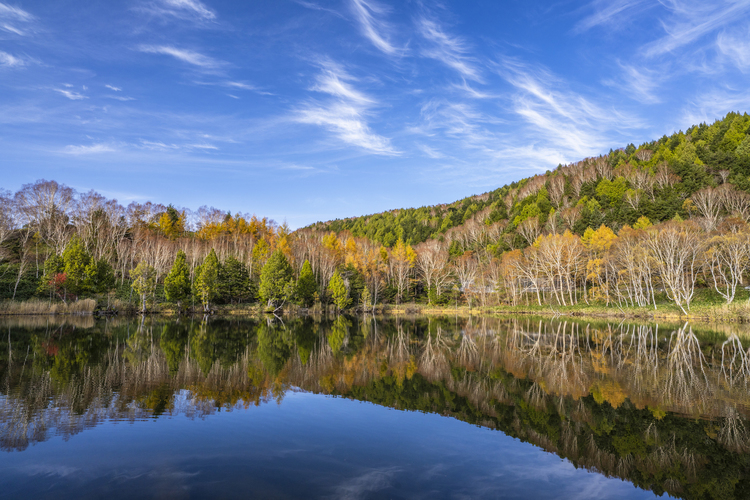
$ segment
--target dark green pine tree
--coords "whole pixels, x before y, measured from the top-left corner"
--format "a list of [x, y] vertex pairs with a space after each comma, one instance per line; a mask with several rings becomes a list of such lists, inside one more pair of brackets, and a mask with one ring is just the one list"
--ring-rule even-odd
[[308, 260], [305, 260], [301, 270], [297, 284], [297, 296], [303, 306], [308, 307], [312, 306], [317, 292], [318, 292], [318, 285], [314, 275], [310, 264]]
[[172, 267], [165, 279], [164, 285], [165, 295], [168, 300], [177, 304], [178, 309], [181, 309], [182, 303], [190, 297], [191, 291], [191, 284], [189, 268], [186, 261], [186, 254], [179, 249]]
[[252, 287], [249, 272], [246, 266], [234, 257], [228, 257], [221, 267], [219, 275], [220, 289], [219, 294], [225, 302], [235, 303], [248, 302], [252, 297]]

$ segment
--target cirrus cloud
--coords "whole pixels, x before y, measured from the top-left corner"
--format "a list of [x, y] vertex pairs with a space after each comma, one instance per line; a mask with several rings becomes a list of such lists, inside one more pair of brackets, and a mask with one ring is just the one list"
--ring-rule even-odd
[[216, 69], [224, 65], [223, 61], [219, 61], [195, 51], [175, 47], [167, 45], [142, 45], [138, 48], [141, 52], [155, 54], [168, 55], [186, 63], [205, 69]]
[[106, 144], [100, 143], [95, 144], [87, 145], [69, 145], [63, 148], [62, 152], [66, 154], [75, 155], [83, 155], [98, 154], [112, 152], [117, 151], [111, 146]]

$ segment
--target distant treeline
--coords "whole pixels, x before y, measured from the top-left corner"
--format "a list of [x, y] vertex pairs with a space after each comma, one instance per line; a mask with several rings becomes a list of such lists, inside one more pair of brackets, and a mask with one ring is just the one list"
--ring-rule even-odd
[[204, 207], [195, 213], [171, 206], [131, 203], [127, 208], [92, 191], [81, 194], [57, 182], [41, 180], [0, 196], [0, 298], [26, 299], [34, 296], [67, 302], [83, 297], [113, 294], [147, 309], [152, 301], [201, 304], [207, 311], [216, 303], [246, 303], [258, 300], [274, 311], [291, 302], [306, 306], [333, 304], [340, 310], [357, 305], [366, 308], [389, 302], [419, 301], [434, 304], [463, 301], [485, 305], [533, 302], [565, 306], [580, 302], [655, 307], [667, 300], [688, 311], [697, 287], [709, 287], [730, 304], [746, 280], [750, 258], [750, 151], [750, 116], [732, 113], [711, 125], [703, 124], [637, 147], [633, 145], [573, 164], [449, 205], [406, 210], [315, 225], [293, 232], [271, 220]]

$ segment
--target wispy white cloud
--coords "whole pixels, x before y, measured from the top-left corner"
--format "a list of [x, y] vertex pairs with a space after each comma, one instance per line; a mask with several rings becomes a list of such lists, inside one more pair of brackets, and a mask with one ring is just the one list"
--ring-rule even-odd
[[568, 161], [577, 160], [599, 152], [611, 146], [617, 140], [621, 140], [621, 133], [643, 127], [643, 123], [634, 117], [617, 111], [613, 108], [605, 109], [578, 93], [567, 89], [568, 85], [562, 80], [541, 67], [528, 65], [512, 59], [506, 59], [501, 62], [500, 74], [515, 88], [516, 92], [511, 99], [513, 110], [535, 133], [530, 135], [529, 144], [545, 144], [544, 148], [557, 150], [559, 161]]
[[322, 70], [311, 90], [329, 95], [330, 99], [324, 102], [312, 101], [295, 111], [294, 120], [300, 123], [311, 124], [321, 126], [330, 131], [342, 141], [376, 154], [387, 155], [396, 155], [400, 154], [391, 144], [389, 139], [373, 132], [368, 125], [366, 118], [372, 108], [377, 105], [375, 100], [354, 88], [351, 82], [358, 81], [339, 66], [329, 61], [321, 62]]
[[418, 141], [416, 148], [426, 157], [441, 162], [432, 164], [423, 173], [430, 182], [440, 182], [444, 184], [460, 184], [466, 186], [485, 187], [507, 179], [507, 175], [516, 170], [528, 176], [529, 170], [546, 169], [555, 164], [548, 159], [553, 158], [559, 161], [560, 155], [547, 155], [544, 162], [538, 162], [538, 155], [520, 154], [517, 144], [523, 141], [502, 131], [508, 127], [521, 128], [496, 115], [482, 112], [474, 104], [439, 98], [428, 100], [421, 106], [421, 124], [406, 131], [422, 136], [430, 145]]
[[662, 26], [667, 34], [660, 38], [648, 44], [644, 48], [645, 56], [652, 57], [667, 53], [694, 42], [702, 37], [739, 19], [743, 19], [745, 14], [750, 10], [750, 0], [705, 2], [694, 0], [688, 2], [677, 0], [662, 0], [663, 5], [670, 11], [670, 17], [666, 20], [662, 20]]
[[35, 17], [23, 9], [0, 2], [0, 29], [21, 36], [26, 36], [26, 31], [18, 27], [16, 23], [30, 23], [35, 20]]
[[0, 24], [0, 29], [16, 34], [20, 36], [25, 36], [26, 33], [20, 29], [6, 23], [2, 23], [4, 24]]
[[313, 124], [325, 127], [333, 132], [343, 141], [376, 154], [391, 155], [399, 154], [392, 146], [389, 139], [373, 133], [363, 119], [361, 110], [356, 107], [342, 103], [336, 103], [324, 107], [314, 106], [309, 106], [298, 111], [296, 119], [301, 123]]
[[177, 150], [181, 148], [175, 144], [166, 144], [162, 142], [156, 141], [141, 140], [140, 147], [150, 150], [162, 151], [173, 150]]
[[439, 61], [458, 72], [464, 79], [482, 83], [483, 79], [474, 59], [468, 55], [470, 48], [468, 42], [462, 38], [448, 34], [436, 21], [423, 17], [416, 21], [418, 32], [429, 42], [422, 51], [422, 55]]
[[3, 51], [0, 51], [0, 67], [16, 67], [24, 65], [24, 61], [19, 58], [7, 53]]
[[24, 21], [28, 22], [33, 20], [34, 16], [20, 8], [8, 5], [4, 3], [0, 3], [0, 18], [15, 19], [20, 21]]
[[315, 167], [302, 165], [292, 164], [288, 164], [277, 167], [283, 170], [307, 171], [312, 171], [317, 170]]
[[623, 24], [624, 19], [645, 7], [649, 7], [644, 0], [596, 0], [588, 6], [595, 11], [579, 21], [573, 28], [573, 33], [580, 33], [601, 25]]
[[224, 85], [231, 87], [240, 89], [245, 90], [254, 91], [258, 90], [257, 87], [253, 86], [253, 85], [242, 82], [230, 81], [226, 81], [228, 82], [224, 82]]
[[392, 34], [392, 30], [391, 26], [380, 18], [389, 12], [389, 8], [382, 5], [374, 0], [351, 0], [351, 8], [360, 25], [362, 33], [373, 45], [383, 52], [389, 55], [399, 55], [404, 53], [404, 49], [396, 47], [390, 40]]
[[445, 155], [433, 148], [423, 144], [417, 144], [417, 148], [430, 158], [435, 159], [441, 159], [445, 158]]
[[739, 32], [721, 32], [718, 36], [716, 41], [719, 52], [728, 59], [738, 68], [743, 72], [750, 70], [750, 27]]
[[504, 143], [498, 152], [497, 159], [512, 165], [514, 163], [524, 169], [531, 167], [531, 170], [540, 171], [545, 171], [558, 164], [563, 162], [583, 159], [580, 157], [571, 157], [555, 145], [550, 144], [548, 145], [541, 141], [534, 142], [530, 141], [526, 144], [517, 144], [517, 140], [515, 144]]
[[212, 10], [208, 8], [201, 2], [197, 0], [163, 0], [164, 5], [179, 11], [180, 10], [202, 18], [211, 20], [216, 18], [216, 14]]
[[[105, 95], [106, 98], [118, 100], [123, 102], [137, 100], [134, 98], [129, 96], [115, 95]], [[105, 84], [104, 87], [111, 90], [115, 92], [122, 92], [123, 88], [109, 84]]]
[[138, 48], [142, 52], [156, 54], [168, 55], [187, 63], [205, 69], [216, 69], [224, 65], [224, 63], [194, 51], [165, 45], [160, 46], [152, 45], [143, 45]]
[[655, 104], [662, 100], [656, 93], [663, 79], [663, 72], [652, 70], [645, 67], [637, 68], [628, 64], [618, 63], [623, 73], [614, 79], [607, 79], [603, 81], [604, 84], [622, 90], [627, 97], [644, 104]]
[[87, 99], [88, 97], [74, 91], [62, 89], [52, 89], [55, 91], [61, 94], [67, 98], [71, 100], [78, 100]]
[[465, 81], [467, 80], [462, 80], [462, 84], [455, 84], [451, 87], [460, 91], [469, 97], [476, 99], [485, 99], [496, 98], [498, 95], [483, 92], [472, 87]]
[[222, 83], [222, 85], [232, 88], [236, 88], [240, 89], [254, 92], [263, 95], [275, 95], [272, 93], [264, 90], [254, 85], [243, 82], [231, 81], [227, 81]]
[[217, 17], [216, 13], [198, 0], [156, 0], [136, 6], [136, 9], [154, 15], [164, 17], [172, 17], [180, 19], [196, 21], [200, 23], [210, 22], [214, 22]]
[[345, 17], [339, 12], [333, 9], [331, 9], [310, 1], [300, 0], [292, 0], [296, 3], [300, 5], [309, 9], [327, 12], [341, 18]]
[[236, 89], [250, 91], [262, 95], [267, 95], [271, 96], [276, 94], [266, 91], [252, 84], [244, 82], [236, 81], [195, 81], [194, 83], [199, 85], [212, 86], [218, 86], [232, 89]]
[[431, 99], [422, 105], [420, 112], [423, 121], [423, 125], [415, 130], [429, 136], [439, 134], [456, 139], [460, 139], [463, 148], [486, 150], [493, 142], [497, 142], [497, 136], [487, 129], [487, 125], [499, 123], [499, 119], [488, 116], [478, 111], [472, 106], [466, 103], [454, 102], [443, 99]]
[[189, 144], [186, 146], [193, 149], [206, 150], [218, 150], [219, 148], [215, 146], [210, 144], [201, 143], [199, 144]]
[[178, 144], [172, 143], [168, 144], [160, 141], [142, 140], [139, 143], [132, 145], [137, 148], [155, 151], [166, 151], [211, 150], [220, 150], [217, 146], [207, 143], [196, 143]]
[[[632, 124], [632, 120], [613, 111], [607, 111], [581, 95], [567, 89], [566, 83], [542, 68], [529, 66], [508, 58], [496, 69], [493, 64], [487, 64], [511, 84], [511, 92], [501, 91], [499, 86], [492, 94], [475, 90], [466, 83], [454, 86], [464, 99], [440, 97], [430, 99], [423, 104], [420, 111], [421, 121], [418, 126], [410, 127], [408, 131], [426, 137], [427, 144], [417, 143], [416, 148], [429, 158], [443, 161], [444, 165], [431, 168], [428, 174], [431, 178], [480, 186], [506, 180], [510, 172], [517, 171], [521, 175], [546, 170], [561, 162], [577, 160], [609, 148], [613, 134], [609, 125], [612, 120], [621, 120], [622, 127]], [[466, 172], [471, 172], [471, 181], [466, 180]], [[474, 99], [482, 99], [481, 106]]]
[[103, 143], [97, 143], [99, 144], [85, 145], [68, 145], [61, 151], [66, 154], [77, 155], [84, 155], [105, 153], [117, 151], [111, 146]]
[[710, 123], [719, 118], [732, 111], [742, 111], [750, 109], [750, 97], [745, 86], [737, 87], [733, 87], [725, 85], [721, 85], [709, 91], [696, 95], [688, 104], [681, 118], [681, 122], [677, 127], [685, 127], [699, 123], [704, 122]]
[[315, 91], [329, 94], [342, 100], [365, 106], [374, 104], [373, 99], [356, 90], [349, 82], [356, 80], [337, 64], [327, 61], [324, 65], [322, 72], [317, 78], [317, 83], [310, 89]]

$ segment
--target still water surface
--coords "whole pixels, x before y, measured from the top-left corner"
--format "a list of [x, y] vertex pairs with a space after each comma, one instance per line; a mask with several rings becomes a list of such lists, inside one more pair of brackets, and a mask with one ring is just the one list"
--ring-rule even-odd
[[687, 325], [637, 325], [503, 318], [383, 318], [287, 319], [283, 322], [245, 319], [111, 320], [76, 318], [55, 321], [45, 317], [3, 320], [0, 329], [0, 498], [545, 498], [652, 498], [659, 495], [681, 498], [750, 498], [749, 343], [745, 333], [727, 328], [700, 328]]

